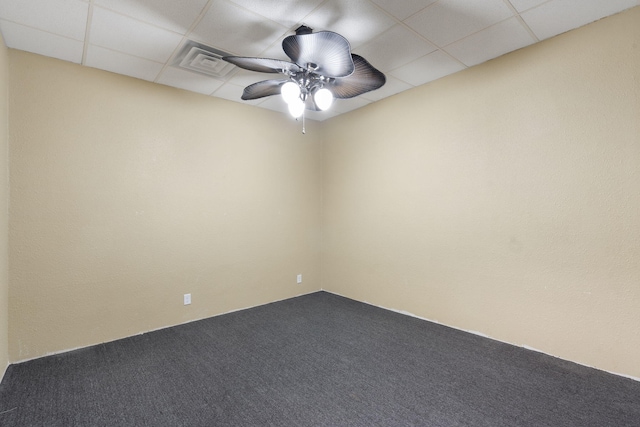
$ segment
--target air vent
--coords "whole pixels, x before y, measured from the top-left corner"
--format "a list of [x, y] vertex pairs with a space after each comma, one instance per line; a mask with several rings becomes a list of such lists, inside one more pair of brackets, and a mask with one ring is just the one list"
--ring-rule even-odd
[[183, 46], [173, 62], [174, 66], [202, 74], [218, 78], [225, 77], [235, 66], [221, 59], [221, 58], [230, 54], [208, 46], [189, 40]]

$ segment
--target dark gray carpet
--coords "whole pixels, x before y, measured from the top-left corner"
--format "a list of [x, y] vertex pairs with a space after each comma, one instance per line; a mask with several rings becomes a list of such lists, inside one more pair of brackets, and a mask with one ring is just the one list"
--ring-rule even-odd
[[640, 383], [533, 352], [367, 305], [323, 292], [309, 295], [67, 353], [10, 366], [0, 387], [0, 426], [477, 426], [498, 427], [531, 426], [574, 427], [640, 426]]

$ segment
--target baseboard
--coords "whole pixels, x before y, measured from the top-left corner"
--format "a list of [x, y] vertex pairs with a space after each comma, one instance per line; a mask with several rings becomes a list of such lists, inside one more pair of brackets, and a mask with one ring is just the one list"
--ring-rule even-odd
[[345, 298], [360, 302], [368, 305], [404, 315], [416, 318], [436, 324], [441, 325], [464, 332], [483, 337], [498, 342], [521, 348], [539, 353], [562, 360], [586, 367], [629, 379], [640, 382], [640, 378], [621, 373], [609, 371], [572, 360], [562, 358], [552, 354], [547, 353], [541, 350], [526, 345], [519, 345], [497, 339], [480, 332], [471, 330], [467, 330], [446, 324], [442, 323], [438, 321], [422, 317], [414, 314], [410, 312], [377, 305], [366, 301], [362, 301], [342, 295], [336, 292], [330, 291], [323, 289], [322, 291], [336, 295]]
[[149, 333], [199, 321], [224, 315], [257, 307], [278, 302], [311, 294], [323, 291], [321, 290], [317, 290], [305, 293], [304, 293], [290, 297], [280, 299], [261, 304], [235, 309], [214, 315], [190, 320], [177, 324], [165, 326], [114, 339], [88, 345], [51, 352], [39, 356], [23, 359], [16, 361], [10, 362], [9, 365], [22, 363], [50, 356], [62, 354], [77, 350], [78, 350], [108, 343], [135, 336], [143, 335]]
[[9, 365], [8, 363], [7, 365], [1, 368], [0, 369], [0, 382], [1, 384], [4, 378], [5, 373], [6, 374], [7, 369]]

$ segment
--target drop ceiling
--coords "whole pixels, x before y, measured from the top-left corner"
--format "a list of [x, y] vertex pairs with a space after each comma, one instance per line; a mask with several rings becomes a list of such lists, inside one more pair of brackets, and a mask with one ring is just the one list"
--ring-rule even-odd
[[334, 31], [348, 38], [354, 51], [387, 75], [387, 84], [380, 89], [349, 100], [338, 100], [329, 112], [310, 112], [310, 118], [320, 120], [353, 110], [416, 86], [424, 84], [640, 4], [639, 0], [247, 0], [0, 0], [0, 29], [7, 47], [35, 53], [186, 90], [278, 111], [286, 111], [286, 104], [277, 96], [247, 102], [240, 100], [243, 87], [272, 76], [234, 68], [223, 77], [215, 78], [175, 66], [183, 44], [196, 42], [235, 55], [287, 59], [281, 48], [281, 41], [303, 23], [315, 29]]

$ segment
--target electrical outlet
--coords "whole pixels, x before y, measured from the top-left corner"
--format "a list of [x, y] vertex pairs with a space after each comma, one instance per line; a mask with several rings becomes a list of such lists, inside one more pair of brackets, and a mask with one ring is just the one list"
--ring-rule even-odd
[[184, 294], [184, 305], [190, 305], [191, 303], [191, 294]]
[[297, 277], [297, 284], [301, 284], [302, 282], [302, 274], [298, 274]]

